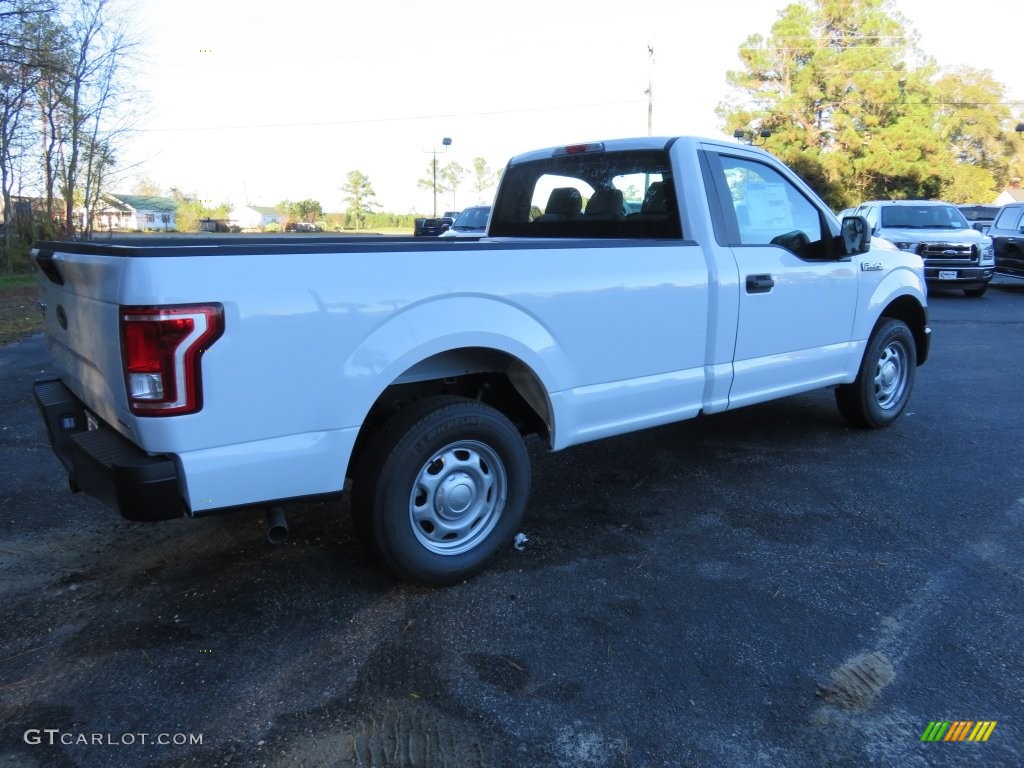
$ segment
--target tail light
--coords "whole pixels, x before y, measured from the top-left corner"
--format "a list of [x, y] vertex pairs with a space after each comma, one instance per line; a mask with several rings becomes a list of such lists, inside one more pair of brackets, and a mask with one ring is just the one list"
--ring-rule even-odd
[[147, 416], [181, 415], [199, 411], [202, 406], [202, 396], [200, 363], [203, 352], [219, 338], [223, 331], [223, 306], [218, 304], [151, 307], [121, 306], [120, 311], [120, 324], [122, 357], [129, 407], [133, 414]]

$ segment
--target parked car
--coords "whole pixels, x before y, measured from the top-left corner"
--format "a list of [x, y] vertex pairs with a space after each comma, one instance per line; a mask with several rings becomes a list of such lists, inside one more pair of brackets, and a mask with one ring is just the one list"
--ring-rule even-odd
[[297, 222], [290, 222], [286, 225], [285, 232], [320, 232], [321, 228], [317, 224], [303, 221], [299, 221]]
[[439, 236], [443, 238], [481, 237], [485, 234], [488, 218], [491, 210], [490, 206], [476, 206], [465, 209], [461, 212], [450, 227]]
[[453, 224], [454, 218], [449, 216], [445, 216], [434, 218], [416, 218], [414, 221], [414, 237], [436, 237], [441, 235]]
[[1000, 209], [988, 233], [992, 239], [995, 256], [995, 272], [1000, 275], [1020, 278], [1024, 278], [1024, 202], [1007, 204]]
[[998, 205], [969, 204], [963, 204], [957, 206], [974, 229], [984, 234], [986, 234], [1000, 208]]
[[950, 203], [920, 200], [880, 201], [863, 202], [856, 210], [856, 214], [866, 218], [875, 236], [888, 240], [901, 250], [917, 253], [924, 260], [925, 278], [930, 287], [961, 288], [968, 297], [982, 297], [986, 291], [994, 271], [994, 256], [991, 238], [973, 229], [960, 210]]

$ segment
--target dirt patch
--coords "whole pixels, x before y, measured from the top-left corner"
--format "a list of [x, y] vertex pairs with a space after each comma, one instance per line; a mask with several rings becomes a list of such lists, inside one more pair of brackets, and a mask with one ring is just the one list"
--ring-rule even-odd
[[34, 282], [26, 285], [8, 285], [0, 286], [0, 346], [15, 342], [42, 331], [42, 316], [37, 302], [39, 291], [38, 287]]
[[851, 659], [833, 672], [831, 685], [820, 685], [818, 695], [827, 702], [849, 710], [863, 709], [868, 707], [878, 695], [880, 691], [894, 679], [895, 673], [893, 666], [883, 653], [875, 652]]

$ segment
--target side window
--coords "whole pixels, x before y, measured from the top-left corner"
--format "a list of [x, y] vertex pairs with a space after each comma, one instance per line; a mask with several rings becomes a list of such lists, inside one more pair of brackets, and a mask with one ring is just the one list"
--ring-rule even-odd
[[1017, 229], [1020, 220], [1022, 212], [1024, 212], [1024, 208], [1018, 207], [1007, 207], [1000, 213], [993, 225], [997, 229]]
[[873, 206], [862, 206], [855, 211], [857, 215], [864, 216], [872, 230], [878, 229], [878, 209]]
[[756, 161], [722, 155], [721, 162], [738, 230], [738, 245], [773, 245], [785, 248], [803, 258], [821, 258], [825, 256], [825, 242], [823, 236], [821, 216], [817, 207], [788, 180], [768, 165]]

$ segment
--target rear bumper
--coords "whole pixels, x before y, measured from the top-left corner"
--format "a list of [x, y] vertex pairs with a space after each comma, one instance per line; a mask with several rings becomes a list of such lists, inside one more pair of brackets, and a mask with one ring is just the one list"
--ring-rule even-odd
[[139, 521], [155, 521], [182, 517], [186, 512], [186, 506], [180, 494], [177, 465], [171, 458], [164, 456], [151, 456], [110, 428], [101, 424], [98, 429], [88, 429], [85, 406], [58, 378], [37, 380], [33, 386], [35, 400], [46, 425], [51, 447], [67, 471], [72, 491], [82, 491], [112, 508], [128, 520]]

